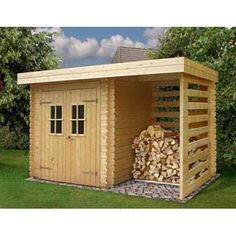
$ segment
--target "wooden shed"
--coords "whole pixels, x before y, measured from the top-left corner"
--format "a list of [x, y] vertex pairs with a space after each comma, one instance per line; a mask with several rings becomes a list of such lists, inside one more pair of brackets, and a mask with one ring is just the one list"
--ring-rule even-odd
[[[216, 147], [215, 102], [215, 85], [218, 79], [217, 72], [191, 60], [182, 57], [176, 58], [151, 60], [114, 64], [110, 64], [24, 73], [18, 74], [18, 84], [30, 84], [30, 176], [34, 178], [92, 186], [109, 187], [133, 178], [131, 173], [134, 160], [134, 152], [132, 148], [132, 143], [135, 136], [149, 125], [157, 123], [164, 127], [177, 130], [180, 136], [180, 200], [188, 195], [199, 186], [216, 174]], [[206, 148], [190, 156], [189, 150], [193, 147], [202, 147]], [[191, 170], [189, 167], [192, 163], [203, 158], [207, 159]], [[190, 181], [200, 170], [204, 170], [204, 174], [199, 178]], [[163, 118], [175, 118], [170, 121], [163, 121]], [[178, 97], [172, 102], [171, 97]], [[157, 97], [166, 98], [160, 101]], [[198, 139], [189, 139], [194, 136]], [[165, 87], [171, 88], [165, 91]]]

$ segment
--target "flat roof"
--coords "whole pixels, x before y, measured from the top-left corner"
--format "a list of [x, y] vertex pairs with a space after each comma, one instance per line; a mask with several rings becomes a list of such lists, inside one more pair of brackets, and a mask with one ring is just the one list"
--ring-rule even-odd
[[171, 73], [184, 73], [188, 74], [216, 82], [218, 81], [218, 72], [191, 60], [183, 57], [175, 57], [177, 58], [160, 59], [140, 61], [122, 63], [97, 65], [80, 67], [51, 70], [40, 71], [23, 73], [19, 73], [17, 83], [20, 84], [30, 84], [68, 81], [85, 80], [123, 77], [134, 76], [170, 74]]

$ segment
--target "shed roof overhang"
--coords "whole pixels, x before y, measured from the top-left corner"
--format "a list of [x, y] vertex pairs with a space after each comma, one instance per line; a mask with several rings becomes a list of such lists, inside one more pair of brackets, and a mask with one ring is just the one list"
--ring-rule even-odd
[[132, 76], [137, 76], [156, 75], [156, 77], [162, 77], [166, 74], [175, 74], [184, 73], [199, 77], [208, 80], [212, 81], [217, 82], [218, 78], [218, 72], [211, 69], [189, 59], [182, 57], [177, 58], [159, 59], [132, 62], [112, 64], [108, 64], [82, 67], [51, 70], [33, 72], [21, 73], [18, 74], [18, 84], [34, 84], [38, 83], [61, 82], [83, 80], [99, 79], [108, 78], [116, 78]]

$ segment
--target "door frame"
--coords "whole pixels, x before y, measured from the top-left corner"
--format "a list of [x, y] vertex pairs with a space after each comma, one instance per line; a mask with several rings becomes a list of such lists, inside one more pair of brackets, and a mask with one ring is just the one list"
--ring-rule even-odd
[[[98, 172], [96, 184], [97, 187], [101, 185], [101, 160], [100, 156], [101, 146], [101, 84], [100, 80], [96, 80], [98, 81], [94, 81], [86, 82], [88, 81], [67, 82], [51, 83], [46, 85], [44, 84], [40, 84], [38, 85], [40, 90], [40, 104], [42, 101], [42, 96], [43, 92], [64, 91], [66, 91], [91, 88], [92, 89], [96, 89], [97, 97], [97, 99], [96, 104], [97, 102], [96, 111], [96, 124], [97, 128], [96, 141], [96, 160], [98, 164], [97, 170]], [[42, 158], [42, 129], [40, 129], [40, 159], [39, 163], [41, 166]], [[40, 105], [40, 110], [41, 128], [42, 126], [42, 105]], [[40, 178], [42, 178], [42, 172], [40, 168]]]

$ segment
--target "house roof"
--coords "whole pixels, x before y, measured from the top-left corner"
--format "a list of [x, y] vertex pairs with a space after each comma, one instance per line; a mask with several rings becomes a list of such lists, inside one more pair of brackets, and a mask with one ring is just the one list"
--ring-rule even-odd
[[112, 63], [118, 63], [134, 61], [138, 61], [147, 60], [149, 59], [147, 55], [147, 49], [142, 48], [128, 47], [119, 47], [116, 51], [114, 56], [112, 60]]
[[115, 78], [133, 76], [155, 75], [155, 76], [168, 74], [181, 73], [181, 72], [200, 77], [208, 80], [217, 81], [218, 74], [217, 72], [202, 65], [186, 58], [182, 57], [176, 57], [178, 58], [160, 59], [150, 60], [120, 63], [89, 66], [73, 68], [69, 68], [43, 71], [22, 73], [18, 74], [18, 84], [33, 84], [38, 83], [61, 82], [68, 81], [85, 80], [109, 78]]

